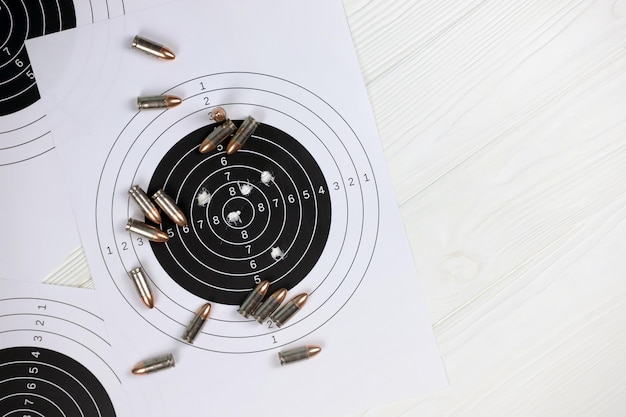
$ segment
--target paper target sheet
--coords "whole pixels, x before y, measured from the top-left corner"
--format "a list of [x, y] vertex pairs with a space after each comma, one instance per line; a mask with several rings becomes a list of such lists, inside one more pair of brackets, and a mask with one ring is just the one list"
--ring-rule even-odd
[[[58, 0], [54, 1], [0, 1], [0, 177], [0, 198], [3, 202], [3, 213], [6, 219], [5, 232], [10, 238], [3, 243], [0, 267], [0, 277], [19, 280], [40, 282], [60, 268], [73, 251], [81, 245], [56, 156], [48, 122], [42, 105], [34, 74], [24, 42], [28, 39], [116, 17], [165, 2], [165, 0], [95, 0], [85, 1]], [[44, 201], [46, 205], [45, 217], [41, 211], [41, 205]], [[37, 262], [31, 260], [36, 254]]]
[[[53, 135], [96, 286], [107, 307], [104, 313], [114, 345], [129, 346], [121, 359], [126, 389], [154, 396], [150, 416], [205, 412], [223, 416], [264, 415], [340, 416], [444, 386], [446, 381], [392, 190], [340, 1], [327, 0], [310, 5], [286, 1], [219, 3], [189, 0], [27, 42], [52, 127]], [[309, 299], [290, 320], [245, 318], [236, 310], [259, 282], [269, 281], [268, 295], [282, 288], [289, 290], [283, 305], [301, 293]], [[215, 129], [226, 129], [214, 111], [221, 107], [238, 132], [254, 119], [258, 124], [237, 152], [230, 136], [207, 153], [199, 152], [200, 143]], [[136, 184], [145, 191], [148, 200], [162, 189], [179, 208], [162, 209], [159, 220], [141, 210], [128, 191]], [[139, 361], [171, 352], [177, 366], [149, 375], [133, 375], [128, 371]], [[166, 46], [176, 53], [175, 60], [163, 61], [130, 47], [137, 34]], [[211, 303], [210, 317], [193, 344], [180, 338], [197, 310], [206, 302]], [[322, 347], [321, 353], [308, 360], [280, 366], [278, 352], [305, 345]], [[164, 95], [181, 98], [183, 103], [167, 108], [137, 110], [137, 97]], [[140, 296], [128, 273], [141, 266], [154, 308]], [[136, 234], [147, 225], [157, 229]]]
[[97, 303], [93, 290], [69, 288], [40, 284], [0, 280], [0, 411], [2, 415], [65, 416], [75, 415], [110, 416], [133, 415], [128, 397], [122, 388], [121, 379], [114, 369], [112, 349], [107, 337], [102, 317], [95, 312]]

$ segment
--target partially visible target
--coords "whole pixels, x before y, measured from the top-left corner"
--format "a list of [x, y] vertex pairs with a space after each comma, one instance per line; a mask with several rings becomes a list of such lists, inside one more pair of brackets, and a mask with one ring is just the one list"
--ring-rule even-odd
[[[298, 340], [323, 325], [342, 309], [359, 286], [369, 265], [376, 242], [379, 222], [378, 204], [365, 205], [363, 200], [378, 201], [378, 193], [371, 165], [358, 137], [340, 114], [321, 98], [294, 83], [268, 75], [249, 73], [220, 73], [188, 80], [162, 93], [185, 97], [183, 104], [170, 110], [135, 113], [118, 137], [105, 163], [97, 195], [96, 225], [103, 258], [113, 281], [125, 299], [149, 324], [177, 341], [195, 310], [206, 300], [213, 303], [210, 321], [193, 345], [197, 348], [228, 353], [240, 353], [266, 350]], [[165, 219], [159, 227], [171, 237], [167, 243], [149, 243], [145, 238], [127, 233], [124, 227], [129, 217], [145, 219], [128, 194], [128, 190], [136, 183], [152, 194], [162, 187], [175, 200], [190, 222], [185, 227]], [[236, 307], [261, 279], [271, 281], [270, 292], [280, 288], [289, 289], [288, 299], [303, 291], [311, 295], [309, 301], [300, 313], [279, 330], [270, 320], [261, 325], [237, 315]], [[225, 142], [209, 154], [200, 154], [197, 147], [214, 126], [209, 114], [217, 106], [223, 107], [237, 126], [249, 115], [261, 123], [242, 149], [231, 155], [224, 153]], [[137, 266], [144, 267], [155, 294], [155, 310], [145, 309], [126, 273]]]
[[9, 293], [17, 293], [13, 285], [2, 290], [4, 298], [0, 299], [0, 414], [4, 416], [106, 416], [114, 416], [127, 406], [120, 380], [109, 363], [111, 347], [103, 336], [104, 330], [102, 319], [83, 308], [48, 298], [33, 298], [21, 296], [10, 296]]
[[40, 98], [36, 85], [35, 78], [24, 44], [24, 40], [66, 29], [76, 27], [76, 16], [72, 0], [58, 0], [53, 2], [12, 1], [0, 0], [0, 116], [13, 113], [29, 106]]
[[99, 380], [84, 366], [75, 360], [59, 352], [35, 346], [14, 347], [0, 350], [0, 375], [5, 375], [0, 380], [0, 392], [4, 394], [0, 398], [0, 410], [10, 410], [6, 416], [19, 416], [34, 415], [54, 417], [87, 415], [96, 416], [116, 416], [115, 410], [110, 398]]
[[[151, 0], [147, 2], [130, 0], [98, 0], [82, 1], [66, 0], [44, 1], [14, 0], [0, 0], [0, 166], [13, 164], [31, 159], [50, 151], [54, 147], [45, 118], [45, 110], [39, 101], [40, 97], [36, 83], [35, 74], [31, 66], [25, 45], [25, 40], [122, 15], [131, 10], [163, 2], [159, 0]], [[59, 61], [68, 58], [64, 56], [58, 56]]]

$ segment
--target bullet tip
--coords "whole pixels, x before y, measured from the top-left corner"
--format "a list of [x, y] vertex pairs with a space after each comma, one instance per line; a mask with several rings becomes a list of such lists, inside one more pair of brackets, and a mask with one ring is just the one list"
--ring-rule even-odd
[[156, 210], [151, 210], [146, 213], [145, 213], [148, 220], [149, 220], [156, 224], [160, 224], [162, 221], [162, 219], [158, 211], [159, 210], [154, 209]]
[[312, 346], [307, 346], [307, 353], [309, 357], [310, 358], [316, 355], [321, 352], [321, 347], [317, 346], [314, 346], [310, 345]]
[[172, 51], [167, 48], [163, 48], [161, 51], [162, 55], [162, 59], [168, 60], [172, 60], [175, 59], [175, 55]]
[[149, 308], [152, 309], [154, 306], [154, 300], [152, 296], [150, 295], [145, 295], [147, 296], [142, 296], [142, 300], [145, 305]]
[[257, 293], [258, 293], [263, 296], [265, 296], [270, 285], [270, 282], [266, 280], [264, 280], [259, 283], [255, 289]]
[[238, 143], [231, 140], [228, 145], [226, 151], [227, 155], [231, 155], [235, 153], [240, 149], [241, 149], [241, 145]]
[[287, 292], [288, 291], [284, 288], [281, 288], [273, 293], [271, 297], [272, 297], [277, 301], [282, 303], [282, 301], [286, 298]]
[[293, 300], [294, 304], [299, 308], [301, 308], [307, 301], [309, 296], [305, 293], [304, 293], [297, 295]]
[[183, 99], [179, 97], [168, 95], [166, 99], [168, 109], [169, 108], [174, 107], [180, 105], [183, 101]]
[[199, 148], [199, 152], [205, 154], [203, 153], [208, 153], [215, 149], [216, 147], [213, 143], [203, 144], [205, 143], [201, 144]]
[[199, 316], [204, 320], [207, 320], [209, 316], [211, 309], [211, 304], [209, 303], [205, 303], [201, 308], [199, 312]]
[[131, 372], [136, 375], [141, 375], [146, 373], [146, 369], [143, 365], [143, 363], [139, 363], [133, 368]]

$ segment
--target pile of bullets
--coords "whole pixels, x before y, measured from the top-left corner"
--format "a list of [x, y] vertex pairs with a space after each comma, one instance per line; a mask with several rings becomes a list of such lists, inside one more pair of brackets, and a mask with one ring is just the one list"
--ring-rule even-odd
[[[187, 226], [188, 222], [186, 217], [182, 210], [177, 206], [173, 198], [168, 195], [162, 188], [154, 193], [151, 200], [139, 185], [133, 185], [128, 192], [144, 214], [146, 218], [156, 224], [160, 224], [162, 220], [159, 210], [156, 205], [176, 224], [182, 227]], [[130, 218], [126, 226], [126, 230], [136, 233], [155, 242], [165, 242], [169, 240], [168, 234], [162, 230], [156, 227], [134, 219]]]
[[[261, 281], [244, 301], [237, 311], [245, 317], [252, 315], [258, 323], [263, 323], [268, 317], [280, 328], [301, 309], [308, 299], [308, 294], [304, 293], [297, 295], [284, 306], [279, 308], [287, 294], [287, 290], [283, 288], [276, 291], [263, 302], [270, 285], [269, 281]], [[211, 111], [211, 118], [218, 124], [199, 146], [200, 153], [208, 153], [215, 149], [226, 139], [231, 137], [225, 152], [230, 155], [241, 149], [257, 128], [258, 123], [252, 116], [248, 116], [238, 128], [227, 116], [226, 111], [219, 106]], [[140, 186], [135, 185], [128, 191], [147, 219], [158, 225], [162, 220], [158, 207], [176, 224], [184, 228], [188, 223], [187, 218], [172, 198], [160, 188], [150, 199]], [[170, 239], [168, 234], [155, 226], [130, 218], [125, 229], [155, 242], [166, 242]], [[153, 41], [136, 35], [132, 43], [133, 48], [164, 60], [174, 60], [175, 56], [171, 49]], [[128, 274], [135, 286], [143, 303], [149, 308], [154, 308], [154, 297], [149, 285], [146, 273], [141, 266], [131, 270]], [[182, 335], [182, 339], [190, 344], [194, 342], [209, 317], [212, 304], [206, 303], [199, 308]], [[147, 374], [176, 366], [174, 356], [170, 353], [138, 363], [132, 370], [132, 374]], [[137, 97], [138, 110], [172, 108], [182, 103], [184, 99], [171, 95]], [[321, 347], [308, 345], [277, 353], [282, 365], [312, 357], [321, 351]]]

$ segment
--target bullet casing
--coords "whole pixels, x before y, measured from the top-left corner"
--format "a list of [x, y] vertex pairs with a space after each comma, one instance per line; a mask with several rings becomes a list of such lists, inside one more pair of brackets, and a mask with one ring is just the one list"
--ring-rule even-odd
[[253, 315], [256, 321], [262, 324], [280, 305], [284, 300], [287, 293], [286, 289], [283, 288], [276, 291], [256, 309]]
[[211, 133], [204, 139], [199, 148], [200, 153], [207, 153], [213, 150], [222, 142], [227, 138], [237, 129], [234, 123], [230, 120], [226, 120], [221, 124], [215, 127]]
[[129, 191], [129, 193], [147, 218], [151, 221], [157, 224], [161, 224], [161, 217], [158, 209], [155, 205], [150, 199], [140, 186], [134, 185]]
[[128, 222], [125, 228], [128, 231], [134, 232], [155, 242], [165, 242], [169, 240], [169, 236], [163, 231], [155, 227], [131, 218]]
[[157, 96], [145, 96], [137, 98], [137, 106], [139, 110], [153, 109], [170, 108], [174, 107], [182, 103], [182, 99], [180, 97], [169, 95], [161, 95]]
[[291, 349], [283, 352], [279, 352], [278, 355], [281, 365], [283, 365], [294, 362], [311, 358], [321, 352], [321, 348], [318, 346], [304, 346]]
[[211, 305], [210, 303], [206, 303], [198, 310], [182, 335], [182, 339], [191, 344], [192, 344], [197, 337], [209, 316]]
[[246, 298], [237, 311], [244, 317], [247, 318], [258, 307], [266, 293], [270, 285], [269, 281], [261, 281]]
[[186, 226], [188, 222], [186, 217], [180, 208], [178, 207], [173, 199], [160, 188], [152, 197], [156, 203], [171, 220], [175, 223], [180, 226]]
[[229, 142], [227, 146], [226, 153], [229, 155], [234, 153], [241, 149], [245, 143], [252, 135], [258, 126], [259, 123], [251, 116], [248, 116], [242, 123]]
[[154, 308], [154, 297], [149, 285], [147, 276], [145, 272], [142, 267], [138, 267], [131, 270], [128, 274], [132, 280], [144, 304], [150, 308]]
[[143, 361], [137, 364], [132, 370], [132, 374], [148, 374], [156, 372], [162, 370], [174, 367], [175, 365], [175, 361], [172, 353], [160, 356]]
[[146, 38], [136, 35], [131, 44], [133, 48], [141, 51], [158, 58], [167, 60], [171, 60], [175, 58], [175, 54], [168, 48], [160, 44]]
[[271, 316], [272, 321], [280, 328], [294, 315], [297, 313], [306, 302], [308, 298], [308, 295], [303, 293], [296, 296], [291, 300], [284, 306], [279, 309], [274, 313]]

